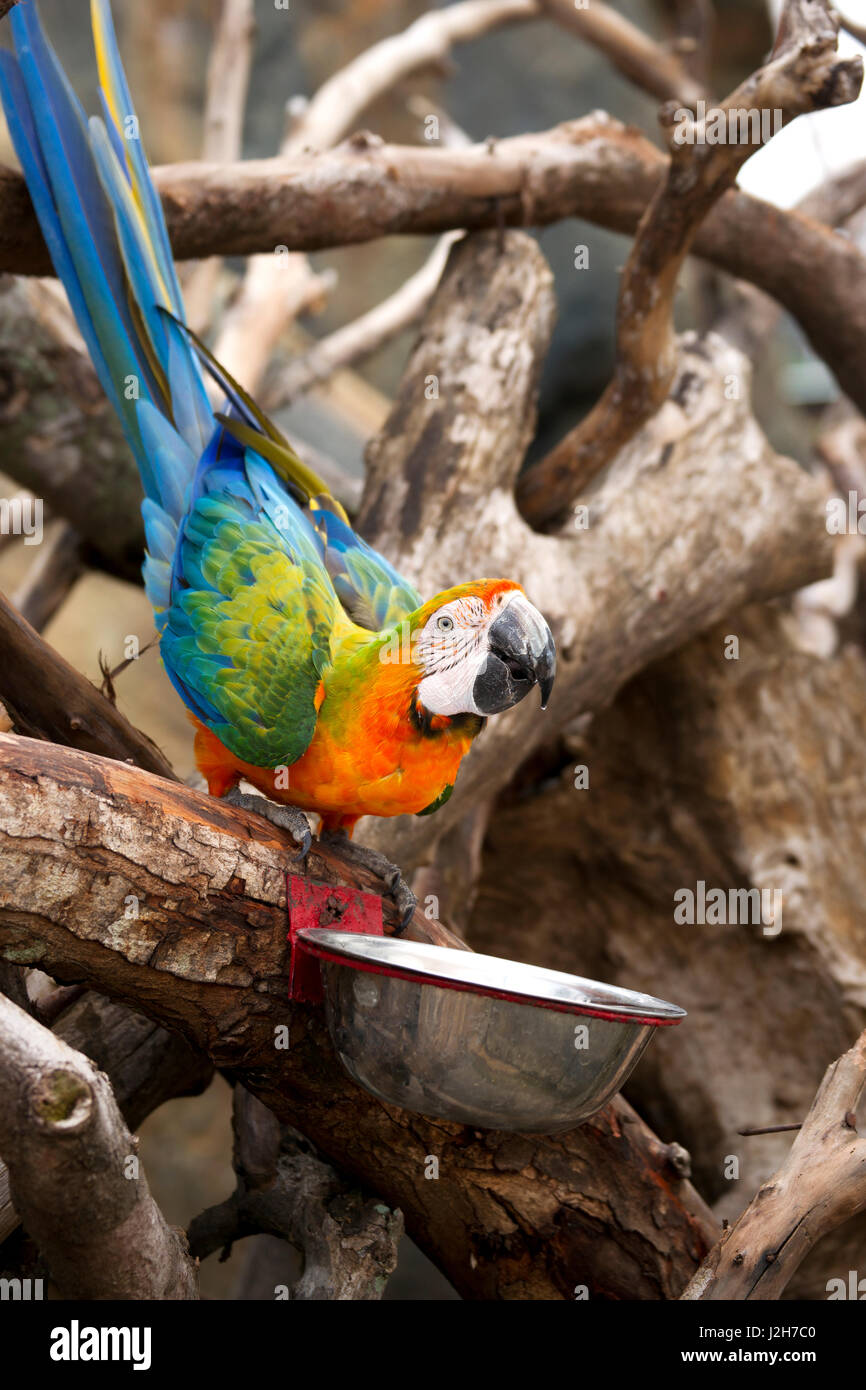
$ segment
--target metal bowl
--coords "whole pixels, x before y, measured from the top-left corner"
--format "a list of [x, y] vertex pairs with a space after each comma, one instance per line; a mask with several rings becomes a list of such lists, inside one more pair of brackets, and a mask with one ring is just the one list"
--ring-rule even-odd
[[686, 1015], [682, 1009], [650, 996], [555, 971], [470, 952], [398, 939], [309, 927], [298, 932], [298, 943], [321, 961], [328, 1024], [335, 1049], [349, 1074], [372, 1094], [405, 1109], [481, 1128], [550, 1133], [571, 1128], [599, 1110], [625, 1082], [657, 1027], [676, 1024]]

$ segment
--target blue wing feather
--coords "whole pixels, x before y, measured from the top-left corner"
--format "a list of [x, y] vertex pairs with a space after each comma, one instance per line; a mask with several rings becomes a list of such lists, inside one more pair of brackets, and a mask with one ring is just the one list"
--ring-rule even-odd
[[[349, 633], [342, 610], [362, 626], [378, 630], [420, 605], [419, 596], [388, 562], [354, 533], [344, 512], [260, 409], [188, 333], [161, 205], [151, 180], [106, 1], [91, 0], [104, 117], [88, 122], [41, 30], [33, 0], [21, 0], [10, 15], [15, 54], [0, 53], [0, 96], [51, 257], [64, 286], [104, 388], [119, 414], [142, 475], [147, 553], [144, 569], [146, 590], [157, 617], [164, 666], [184, 702], [235, 754], [261, 767], [295, 760], [304, 751], [316, 726], [318, 686], [331, 661], [334, 632]], [[214, 415], [204, 389], [200, 356], [227, 391], [228, 415]]]

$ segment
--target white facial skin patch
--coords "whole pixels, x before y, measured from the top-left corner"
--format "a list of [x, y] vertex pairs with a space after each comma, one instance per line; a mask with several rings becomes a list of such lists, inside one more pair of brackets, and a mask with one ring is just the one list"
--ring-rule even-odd
[[473, 697], [473, 687], [489, 656], [488, 630], [508, 606], [519, 601], [543, 624], [543, 620], [519, 589], [499, 593], [489, 609], [479, 597], [467, 597], [454, 600], [444, 605], [432, 615], [417, 638], [416, 658], [427, 673], [419, 684], [418, 695], [422, 706], [432, 714], [452, 716], [464, 713], [480, 714]]

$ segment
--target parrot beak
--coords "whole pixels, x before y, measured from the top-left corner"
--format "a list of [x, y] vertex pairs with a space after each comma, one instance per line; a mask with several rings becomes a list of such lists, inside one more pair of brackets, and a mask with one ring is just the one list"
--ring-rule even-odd
[[543, 617], [522, 594], [517, 594], [491, 626], [488, 633], [489, 651], [484, 664], [474, 682], [473, 699], [479, 713], [486, 715], [498, 713], [514, 706], [536, 685], [540, 687], [542, 708], [546, 708], [554, 683], [556, 667], [556, 654], [553, 636]]

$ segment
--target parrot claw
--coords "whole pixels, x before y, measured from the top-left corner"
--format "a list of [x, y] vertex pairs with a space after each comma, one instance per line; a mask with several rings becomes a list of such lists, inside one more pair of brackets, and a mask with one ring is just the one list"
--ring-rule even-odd
[[348, 839], [345, 830], [322, 831], [321, 841], [338, 844], [343, 855], [360, 866], [367, 868], [386, 883], [388, 893], [400, 914], [400, 921], [393, 934], [400, 937], [407, 928], [416, 908], [417, 900], [398, 866], [377, 851], [354, 843]]
[[297, 807], [273, 802], [261, 795], [244, 793], [236, 785], [222, 798], [229, 804], [261, 816], [279, 828], [288, 831], [300, 848], [299, 853], [293, 861], [303, 867], [309, 854], [312, 842], [312, 835], [306, 814]]

